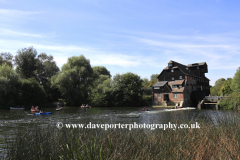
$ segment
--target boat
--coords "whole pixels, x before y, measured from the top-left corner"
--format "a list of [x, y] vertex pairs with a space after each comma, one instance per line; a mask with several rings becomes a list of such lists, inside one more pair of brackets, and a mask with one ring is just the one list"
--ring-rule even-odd
[[31, 109], [31, 112], [39, 112], [39, 110], [37, 109]]
[[34, 115], [45, 115], [52, 114], [52, 112], [46, 112], [42, 113], [34, 113]]
[[26, 108], [20, 108], [14, 107], [10, 107], [11, 110], [24, 110]]
[[58, 108], [56, 110], [58, 111], [62, 110], [62, 107]]

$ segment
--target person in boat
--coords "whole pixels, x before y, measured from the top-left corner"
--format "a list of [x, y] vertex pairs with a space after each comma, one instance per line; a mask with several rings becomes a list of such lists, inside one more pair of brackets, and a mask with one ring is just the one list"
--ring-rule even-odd
[[178, 103], [176, 103], [175, 108], [176, 109], [178, 109]]
[[148, 108], [147, 110], [145, 106], [142, 110], [143, 111], [149, 111]]
[[60, 108], [60, 104], [58, 102], [57, 107], [59, 110]]
[[86, 107], [87, 108], [90, 106], [87, 104]]

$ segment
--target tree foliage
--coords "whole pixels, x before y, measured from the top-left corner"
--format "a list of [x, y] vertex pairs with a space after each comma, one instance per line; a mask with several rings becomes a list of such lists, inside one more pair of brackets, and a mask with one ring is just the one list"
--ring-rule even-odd
[[42, 86], [37, 82], [35, 78], [30, 78], [28, 79], [21, 79], [21, 87], [19, 89], [19, 102], [20, 104], [29, 105], [38, 105], [42, 103], [46, 102], [46, 95], [43, 86]]
[[119, 106], [132, 105], [138, 105], [139, 101], [140, 103], [142, 99], [141, 91], [142, 83], [141, 77], [137, 75], [130, 72], [120, 75], [121, 74], [116, 74], [113, 78], [112, 86], [113, 88], [113, 93], [115, 97], [114, 101], [115, 105]]
[[158, 78], [159, 74], [152, 74], [150, 77], [150, 82], [149, 86], [151, 87], [158, 81], [157, 76]]
[[225, 81], [224, 82], [220, 90], [220, 93], [218, 94], [223, 95], [230, 95], [232, 92], [231, 86], [232, 78], [229, 78]]
[[23, 78], [30, 78], [35, 77], [35, 72], [37, 68], [37, 61], [36, 57], [37, 55], [37, 51], [32, 47], [28, 47], [30, 48], [25, 48], [20, 50], [19, 49], [17, 53], [18, 53], [15, 57], [15, 64], [17, 65], [16, 70], [19, 75]]
[[0, 65], [6, 64], [11, 67], [13, 66], [13, 62], [12, 64], [13, 60], [13, 55], [11, 53], [7, 52], [3, 53], [0, 53]]
[[15, 105], [17, 103], [16, 101], [18, 94], [18, 89], [20, 84], [19, 81], [19, 77], [13, 69], [13, 68], [8, 65], [8, 64], [4, 64], [0, 66], [0, 101], [0, 105], [4, 105], [9, 106]]
[[210, 88], [210, 92], [212, 96], [220, 96], [221, 91], [220, 93], [220, 91], [225, 81], [225, 79], [223, 78], [221, 78], [216, 81], [214, 86]]
[[61, 72], [52, 78], [52, 85], [57, 87], [60, 91], [62, 95], [65, 99], [67, 103], [74, 105], [78, 105], [82, 103], [87, 103], [88, 97], [89, 97], [90, 87], [92, 83], [92, 79], [93, 71], [89, 60], [87, 59], [82, 55], [78, 57], [73, 57], [69, 58], [67, 63], [63, 65], [62, 70]]
[[[228, 91], [231, 91], [227, 98], [226, 98], [220, 102], [220, 106], [224, 109], [229, 109], [240, 110], [240, 82], [239, 84], [240, 80], [240, 67], [236, 72], [232, 80], [228, 79], [229, 83], [227, 84], [226, 84], [228, 88], [227, 92]], [[230, 84], [230, 88], [229, 86]]]

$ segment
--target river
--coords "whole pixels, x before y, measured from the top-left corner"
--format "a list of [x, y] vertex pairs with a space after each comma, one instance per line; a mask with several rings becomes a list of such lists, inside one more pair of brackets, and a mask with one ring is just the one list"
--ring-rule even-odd
[[200, 110], [196, 109], [192, 109], [184, 110], [180, 109], [175, 111], [170, 111], [166, 109], [162, 108], [148, 108], [151, 110], [146, 112], [141, 111], [143, 108], [135, 107], [123, 107], [101, 108], [89, 108], [69, 107], [65, 107], [60, 111], [56, 111], [55, 108], [40, 108], [46, 112], [52, 112], [52, 115], [45, 115], [37, 116], [33, 114], [28, 110], [0, 110], [0, 152], [3, 152], [4, 148], [5, 148], [4, 139], [6, 136], [14, 139], [16, 135], [16, 130], [24, 131], [30, 124], [34, 124], [43, 125], [49, 124], [55, 127], [58, 122], [62, 122], [63, 124], [70, 123], [76, 123], [78, 124], [90, 122], [107, 123], [115, 123], [130, 124], [134, 122], [141, 124], [145, 123], [148, 124], [164, 124], [176, 120], [183, 120], [186, 122], [195, 122], [199, 119], [206, 119], [211, 122], [217, 125], [216, 118], [225, 115], [230, 115], [239, 114], [239, 112], [235, 111]]

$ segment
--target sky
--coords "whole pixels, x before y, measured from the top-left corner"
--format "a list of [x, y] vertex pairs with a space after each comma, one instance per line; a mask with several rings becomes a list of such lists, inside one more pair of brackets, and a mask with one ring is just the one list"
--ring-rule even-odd
[[0, 52], [9, 52], [15, 56], [18, 50], [32, 46], [37, 50], [38, 54], [43, 53], [53, 56], [60, 69], [66, 62], [69, 57], [83, 55], [90, 60], [92, 66], [105, 66], [110, 72], [112, 76], [129, 72], [135, 73], [142, 78], [149, 78], [153, 74], [160, 74], [170, 60], [186, 65], [193, 63], [206, 62], [208, 66], [208, 72], [205, 76], [210, 79], [210, 85], [214, 85], [215, 81], [220, 78], [232, 78], [240, 65], [240, 0], [135, 0], [45, 0], [0, 0]]

